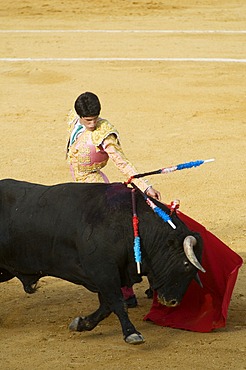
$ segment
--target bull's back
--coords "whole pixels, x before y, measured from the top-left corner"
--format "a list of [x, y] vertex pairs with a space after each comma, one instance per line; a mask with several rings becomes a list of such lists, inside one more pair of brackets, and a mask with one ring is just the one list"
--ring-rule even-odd
[[[121, 214], [117, 211], [119, 207], [120, 190], [124, 192], [126, 188], [120, 183], [118, 188], [110, 184], [82, 184], [68, 183], [49, 186], [8, 179], [0, 181], [0, 267], [15, 266], [23, 271], [27, 271], [31, 265], [31, 272], [42, 270], [51, 271], [56, 265], [71, 262], [71, 266], [79, 263], [80, 254], [86, 251], [95, 250], [95, 242], [101, 243], [107, 239], [109, 216]], [[109, 204], [114, 204], [111, 210]]]

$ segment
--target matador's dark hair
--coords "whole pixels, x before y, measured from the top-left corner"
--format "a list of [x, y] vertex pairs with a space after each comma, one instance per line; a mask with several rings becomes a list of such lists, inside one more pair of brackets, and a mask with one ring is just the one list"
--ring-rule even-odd
[[101, 110], [101, 106], [100, 102], [98, 98], [94, 93], [90, 92], [85, 92], [80, 95], [76, 100], [74, 106], [75, 110], [79, 117], [90, 117], [97, 116], [99, 115]]

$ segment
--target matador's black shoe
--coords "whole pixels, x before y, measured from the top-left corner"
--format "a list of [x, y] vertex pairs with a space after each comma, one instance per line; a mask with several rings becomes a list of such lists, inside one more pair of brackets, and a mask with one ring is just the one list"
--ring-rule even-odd
[[126, 303], [128, 308], [132, 308], [137, 307], [138, 304], [137, 299], [135, 295], [132, 296], [127, 299], [125, 299], [125, 303]]

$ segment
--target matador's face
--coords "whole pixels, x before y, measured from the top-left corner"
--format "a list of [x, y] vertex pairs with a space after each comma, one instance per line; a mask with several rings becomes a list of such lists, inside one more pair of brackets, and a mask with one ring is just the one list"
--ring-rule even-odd
[[92, 116], [90, 117], [80, 117], [80, 123], [85, 126], [87, 130], [92, 131], [94, 131], [96, 128], [97, 123], [98, 119], [98, 116]]

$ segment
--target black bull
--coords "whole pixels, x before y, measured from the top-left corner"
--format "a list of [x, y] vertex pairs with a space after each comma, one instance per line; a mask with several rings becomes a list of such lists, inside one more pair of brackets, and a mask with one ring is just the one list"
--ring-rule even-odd
[[[139, 233], [141, 240], [141, 252], [142, 256], [141, 273], [137, 274], [133, 248], [134, 238], [133, 234], [131, 189], [120, 183], [106, 184], [83, 184], [69, 183], [47, 186], [9, 179], [0, 180], [0, 283], [16, 277], [21, 281], [26, 292], [33, 293], [37, 282], [42, 276], [54, 276], [85, 287], [90, 291], [98, 293], [100, 305], [96, 311], [88, 316], [75, 318], [70, 325], [70, 329], [80, 331], [91, 330], [102, 320], [114, 312], [120, 320], [125, 341], [132, 344], [144, 342], [143, 337], [135, 328], [129, 319], [122, 295], [121, 288], [141, 281], [141, 275], [148, 276], [151, 285], [157, 292], [161, 303], [171, 306], [179, 304], [192, 279], [196, 279], [198, 269], [203, 270], [200, 264], [202, 253], [202, 241], [199, 234], [190, 231], [176, 214], [172, 214], [172, 221], [177, 226], [175, 230], [157, 216], [147, 204], [141, 194], [136, 193], [136, 207], [139, 219]], [[157, 205], [167, 212], [168, 208], [156, 201]], [[188, 243], [184, 249], [184, 239]]]

